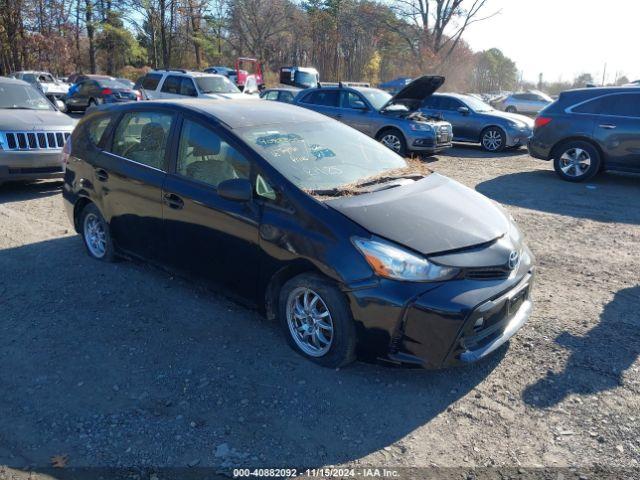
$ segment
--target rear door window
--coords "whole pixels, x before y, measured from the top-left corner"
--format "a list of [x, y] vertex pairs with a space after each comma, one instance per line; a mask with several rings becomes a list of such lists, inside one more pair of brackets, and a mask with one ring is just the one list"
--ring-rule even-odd
[[172, 94], [180, 94], [181, 81], [181, 77], [172, 75], [168, 75], [165, 79], [161, 89], [161, 92]]
[[335, 90], [317, 90], [312, 92], [305, 97], [304, 102], [315, 105], [322, 106], [337, 107], [339, 100], [339, 92]]
[[114, 136], [112, 148], [112, 153], [119, 156], [147, 166], [166, 171], [165, 156], [169, 131], [170, 131], [174, 115], [163, 112], [132, 112], [124, 114], [117, 127]]
[[631, 117], [636, 117], [640, 118], [640, 94], [619, 94], [603, 96], [595, 99], [573, 108], [573, 112], [579, 113], [614, 116]]

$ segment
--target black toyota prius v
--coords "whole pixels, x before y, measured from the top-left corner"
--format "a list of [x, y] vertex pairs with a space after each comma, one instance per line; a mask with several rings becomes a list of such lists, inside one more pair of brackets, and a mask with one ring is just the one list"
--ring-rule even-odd
[[80, 121], [63, 151], [66, 168], [63, 195], [69, 218], [82, 237], [90, 257], [110, 262], [120, 256], [141, 258], [206, 280], [210, 284], [253, 302], [265, 316], [278, 320], [291, 347], [307, 358], [329, 368], [345, 365], [357, 358], [434, 368], [473, 362], [494, 352], [521, 328], [533, 310], [530, 295], [534, 275], [533, 258], [511, 216], [488, 198], [443, 176], [429, 171], [420, 162], [404, 159], [359, 131], [313, 111], [282, 103], [248, 99], [241, 101], [157, 101], [101, 106]]

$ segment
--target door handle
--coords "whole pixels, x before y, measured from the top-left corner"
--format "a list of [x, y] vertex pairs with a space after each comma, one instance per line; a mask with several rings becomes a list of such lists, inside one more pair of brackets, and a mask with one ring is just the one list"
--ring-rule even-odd
[[604, 129], [613, 129], [617, 128], [617, 126], [612, 124], [602, 124], [598, 126]]
[[165, 194], [164, 197], [164, 203], [169, 207], [177, 210], [182, 209], [184, 205], [184, 201], [178, 196], [174, 194]]
[[109, 176], [107, 172], [103, 169], [99, 168], [98, 167], [95, 171], [97, 179], [102, 182], [104, 182], [108, 180]]

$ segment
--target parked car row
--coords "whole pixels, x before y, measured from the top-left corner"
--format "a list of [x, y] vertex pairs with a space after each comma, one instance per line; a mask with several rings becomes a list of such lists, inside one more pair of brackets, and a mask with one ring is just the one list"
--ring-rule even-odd
[[411, 152], [435, 153], [451, 146], [451, 141], [477, 143], [490, 152], [526, 145], [533, 128], [533, 120], [526, 116], [498, 111], [475, 97], [457, 94], [436, 94], [436, 90], [444, 83], [444, 78], [426, 76], [408, 83], [393, 96], [383, 90], [344, 83], [337, 86], [324, 86], [305, 90], [286, 88], [267, 89], [261, 93], [261, 98], [289, 103], [309, 108], [337, 119], [379, 140], [400, 154]]

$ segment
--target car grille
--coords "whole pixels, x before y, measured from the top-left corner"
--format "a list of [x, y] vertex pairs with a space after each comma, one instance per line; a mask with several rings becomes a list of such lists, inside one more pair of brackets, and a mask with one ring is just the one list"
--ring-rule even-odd
[[0, 132], [0, 139], [7, 150], [24, 150], [47, 149], [59, 149], [63, 147], [65, 142], [70, 137], [70, 132]]
[[486, 280], [503, 279], [508, 278], [512, 271], [507, 268], [498, 266], [498, 267], [469, 268], [464, 271], [464, 274], [466, 279], [481, 280]]

